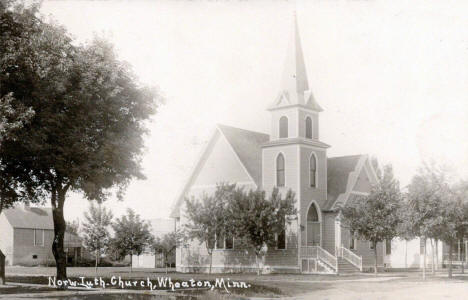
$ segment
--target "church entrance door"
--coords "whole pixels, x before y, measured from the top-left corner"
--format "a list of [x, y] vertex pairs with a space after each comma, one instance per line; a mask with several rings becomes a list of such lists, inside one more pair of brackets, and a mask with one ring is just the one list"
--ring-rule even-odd
[[321, 238], [321, 225], [317, 209], [315, 204], [311, 204], [308, 211], [307, 218], [307, 246], [320, 246]]

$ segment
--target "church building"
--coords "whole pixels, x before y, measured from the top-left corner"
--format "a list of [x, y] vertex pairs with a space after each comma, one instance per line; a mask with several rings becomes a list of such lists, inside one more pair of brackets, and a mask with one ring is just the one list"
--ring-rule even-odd
[[[324, 112], [310, 90], [297, 24], [295, 24], [292, 40], [289, 45], [282, 82], [278, 89], [278, 96], [267, 109], [271, 115], [271, 128], [269, 134], [261, 133], [222, 125], [218, 125], [176, 201], [170, 216], [176, 220], [177, 229], [185, 225], [184, 198], [213, 192], [219, 182], [235, 183], [245, 189], [263, 189], [269, 194], [275, 186], [284, 194], [290, 189], [295, 192], [298, 214], [287, 221], [285, 237], [279, 237], [275, 248], [268, 249], [265, 259], [263, 272], [326, 273], [358, 272], [372, 267], [374, 263], [374, 250], [369, 242], [353, 239], [348, 229], [342, 226], [338, 208], [354, 198], [367, 195], [377, 179], [368, 155], [354, 155], [328, 158], [327, 150], [330, 146], [320, 140], [320, 115]], [[235, 240], [218, 241], [213, 254], [213, 272], [257, 271], [254, 252], [237, 247]], [[176, 267], [178, 272], [207, 272], [209, 265], [209, 256], [203, 243], [193, 241], [188, 245], [178, 247], [176, 251]], [[378, 265], [383, 267], [386, 248], [385, 243], [377, 245]]]

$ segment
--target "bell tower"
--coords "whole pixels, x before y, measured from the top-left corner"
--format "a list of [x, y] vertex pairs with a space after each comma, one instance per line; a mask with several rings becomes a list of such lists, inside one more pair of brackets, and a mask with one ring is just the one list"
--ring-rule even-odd
[[[276, 187], [283, 193], [290, 189], [295, 192], [299, 216], [298, 241], [300, 245], [322, 245], [322, 210], [327, 199], [327, 156], [326, 149], [330, 146], [320, 141], [319, 130], [319, 114], [323, 111], [310, 90], [296, 17], [294, 17], [293, 30], [288, 46], [282, 79], [278, 95], [268, 109], [271, 114], [271, 124], [270, 141], [262, 145], [262, 188], [268, 191]], [[309, 222], [310, 215], [317, 217]], [[313, 225], [308, 226], [308, 222]]]
[[293, 31], [289, 42], [288, 49], [285, 61], [280, 90], [276, 98], [268, 109], [271, 113], [271, 140], [290, 138], [297, 138], [319, 141], [319, 114], [322, 110], [309, 88], [308, 80], [296, 17], [294, 17]]

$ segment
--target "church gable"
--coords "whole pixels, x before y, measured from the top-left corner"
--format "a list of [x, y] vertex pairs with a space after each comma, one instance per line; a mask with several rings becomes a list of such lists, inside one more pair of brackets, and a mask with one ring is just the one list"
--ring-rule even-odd
[[370, 179], [364, 167], [362, 169], [358, 177], [354, 186], [353, 191], [365, 193], [369, 193], [371, 189], [372, 186], [371, 185]]
[[185, 184], [172, 208], [171, 217], [176, 218], [180, 217], [180, 210], [183, 200], [187, 196], [196, 196], [206, 192], [210, 192], [215, 189], [217, 183], [226, 182], [233, 183], [255, 189], [260, 186], [261, 178], [261, 145], [269, 140], [269, 136], [265, 134], [236, 128], [219, 124], [212, 137], [207, 145]]
[[208, 185], [211, 186], [221, 182], [239, 183], [252, 182], [252, 179], [236, 155], [231, 146], [227, 141], [225, 137], [219, 133], [214, 136], [215, 140], [212, 148], [208, 150], [207, 156], [202, 164], [196, 174], [191, 188], [199, 186], [203, 187]]

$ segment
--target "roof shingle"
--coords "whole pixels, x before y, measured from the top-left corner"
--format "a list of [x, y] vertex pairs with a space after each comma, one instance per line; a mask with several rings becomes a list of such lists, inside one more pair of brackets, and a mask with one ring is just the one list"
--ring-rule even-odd
[[52, 208], [26, 207], [25, 208], [19, 207], [7, 209], [3, 211], [8, 221], [13, 228], [24, 228], [41, 229], [52, 230], [54, 229], [52, 212]]

